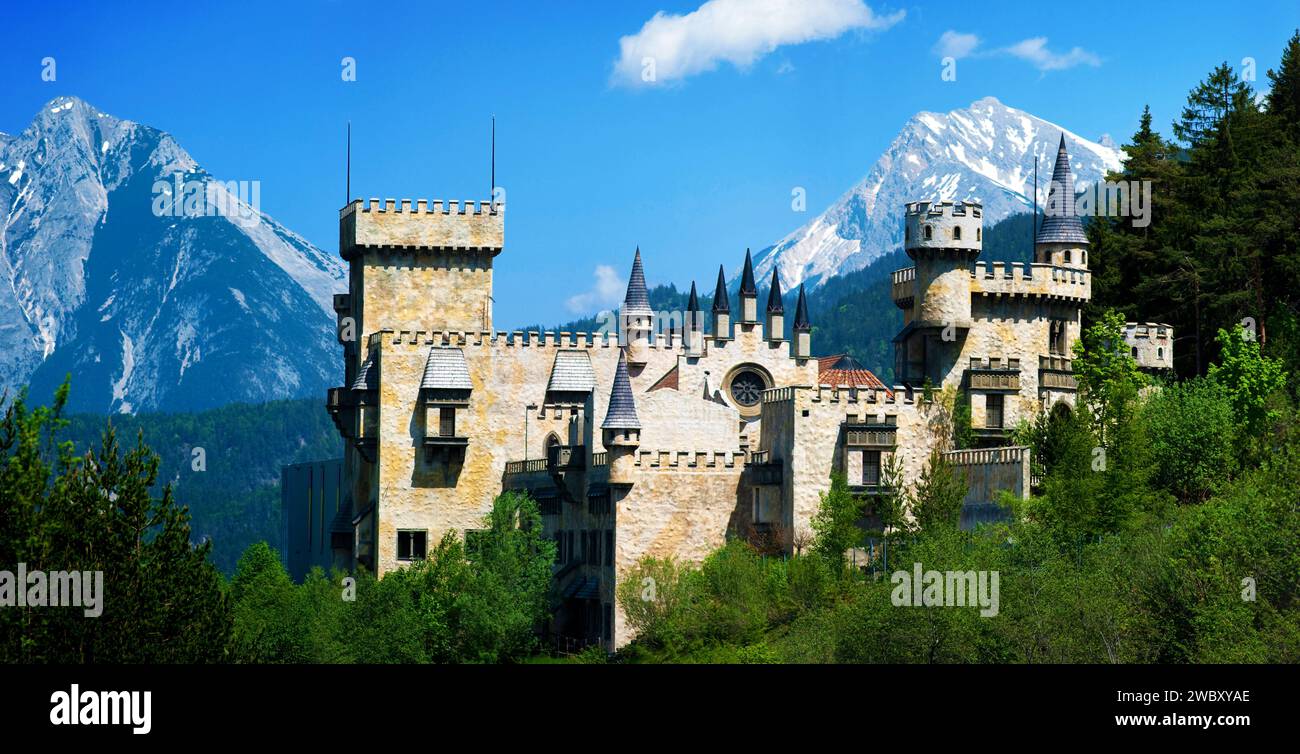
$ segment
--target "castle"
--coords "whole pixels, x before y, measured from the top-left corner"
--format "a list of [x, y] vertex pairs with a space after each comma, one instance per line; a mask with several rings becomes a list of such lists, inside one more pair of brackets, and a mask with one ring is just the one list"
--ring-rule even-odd
[[[471, 539], [502, 490], [525, 490], [540, 504], [546, 536], [559, 546], [555, 577], [560, 606], [551, 632], [613, 648], [633, 637], [615, 600], [615, 586], [646, 555], [697, 561], [734, 536], [786, 553], [801, 545], [833, 472], [844, 473], [852, 490], [867, 499], [886, 490], [891, 458], [902, 471], [898, 484], [913, 485], [941, 438], [938, 402], [924, 398], [931, 388], [957, 387], [968, 404], [978, 447], [945, 452], [970, 485], [962, 520], [965, 526], [998, 514], [993, 502], [1000, 489], [1027, 496], [1031, 485], [1028, 449], [1008, 445], [1011, 427], [1041, 411], [1072, 410], [1077, 387], [1070, 359], [1090, 290], [1087, 237], [1077, 216], [1047, 216], [1037, 234], [1032, 264], [980, 263], [983, 229], [980, 203], [914, 202], [905, 207], [905, 250], [915, 265], [893, 273], [892, 296], [905, 318], [895, 343], [895, 385], [890, 388], [848, 356], [814, 357], [807, 301], [801, 285], [787, 338], [781, 283], [775, 270], [763, 309], [747, 252], [734, 311], [721, 268], [710, 312], [702, 312], [693, 284], [687, 312], [666, 329], [649, 304], [640, 250], [633, 259], [619, 333], [497, 332], [492, 327], [492, 272], [504, 245], [504, 204], [354, 201], [340, 211], [340, 252], [349, 265], [349, 292], [334, 296], [346, 372], [345, 384], [328, 392], [327, 407], [346, 443], [346, 457], [328, 476], [335, 504], [308, 493], [304, 530], [301, 504], [284, 509], [289, 549], [303, 547], [323, 565], [360, 566], [381, 574], [421, 557], [448, 531]], [[1172, 332], [1164, 325], [1133, 325], [1129, 332], [1135, 357], [1154, 369], [1172, 358]], [[1052, 185], [1073, 186], [1063, 137]]]

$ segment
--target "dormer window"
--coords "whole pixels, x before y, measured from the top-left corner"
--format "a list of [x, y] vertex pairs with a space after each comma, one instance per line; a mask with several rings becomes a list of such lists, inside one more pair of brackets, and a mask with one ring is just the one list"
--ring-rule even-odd
[[444, 464], [461, 461], [469, 438], [457, 436], [457, 414], [467, 409], [472, 389], [467, 366], [462, 349], [435, 346], [430, 351], [420, 386], [420, 402], [424, 416], [424, 444], [427, 460], [431, 461], [440, 452]]

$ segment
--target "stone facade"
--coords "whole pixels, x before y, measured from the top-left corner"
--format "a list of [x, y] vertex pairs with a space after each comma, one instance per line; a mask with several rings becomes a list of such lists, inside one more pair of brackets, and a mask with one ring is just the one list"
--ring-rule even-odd
[[[834, 472], [842, 473], [865, 499], [884, 490], [883, 467], [895, 456], [902, 465], [901, 485], [912, 485], [938, 444], [970, 482], [972, 517], [1004, 490], [1024, 496], [1029, 490], [1028, 452], [1004, 446], [1015, 422], [1062, 403], [1072, 407], [1076, 388], [1069, 358], [1090, 288], [1085, 246], [1057, 223], [1028, 266], [978, 263], [983, 236], [979, 203], [917, 202], [906, 207], [906, 250], [916, 265], [894, 273], [893, 296], [906, 322], [895, 341], [898, 380], [891, 390], [849, 360], [813, 357], [803, 288], [787, 339], [779, 293], [760, 307], [748, 253], [734, 310], [721, 271], [708, 334], [692, 288], [690, 311], [666, 319], [681, 324], [664, 333], [648, 305], [639, 249], [634, 259], [621, 333], [510, 333], [492, 330], [491, 270], [504, 245], [504, 204], [352, 203], [340, 213], [341, 253], [351, 266], [350, 292], [336, 296], [347, 381], [329, 392], [328, 407], [348, 445], [343, 470], [346, 514], [335, 519], [336, 563], [383, 573], [420, 557], [448, 531], [463, 535], [482, 526], [494, 498], [504, 490], [525, 490], [540, 502], [546, 536], [557, 541], [556, 589], [562, 601], [551, 632], [613, 648], [633, 638], [615, 599], [615, 588], [647, 555], [697, 561], [735, 536], [788, 552], [800, 541]], [[969, 403], [975, 433], [991, 451], [949, 451], [943, 405], [924, 396], [948, 387]], [[853, 384], [822, 383], [855, 374]]]

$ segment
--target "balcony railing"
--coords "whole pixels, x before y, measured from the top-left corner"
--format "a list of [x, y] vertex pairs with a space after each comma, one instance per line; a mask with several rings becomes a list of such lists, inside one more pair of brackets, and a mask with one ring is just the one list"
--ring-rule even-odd
[[548, 459], [543, 458], [518, 461], [510, 461], [506, 463], [505, 470], [505, 474], [519, 474], [541, 472], [547, 471], [548, 467]]
[[891, 295], [894, 302], [901, 308], [910, 308], [914, 298], [916, 268], [914, 266], [893, 271], [891, 278]]

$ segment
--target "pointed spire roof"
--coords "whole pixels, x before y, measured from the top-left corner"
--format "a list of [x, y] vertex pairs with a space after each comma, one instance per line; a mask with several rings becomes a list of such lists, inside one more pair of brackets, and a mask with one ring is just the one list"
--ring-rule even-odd
[[783, 309], [782, 294], [779, 276], [776, 268], [774, 265], [768, 301], [767, 303], [766, 310], [769, 314], [783, 314]]
[[743, 296], [757, 296], [757, 291], [750, 249], [747, 248], [746, 255], [739, 292]]
[[688, 312], [695, 313], [700, 311], [697, 293], [696, 285], [694, 281], [692, 281], [687, 310]]
[[652, 314], [646, 286], [644, 272], [638, 245], [636, 250], [623, 307], [623, 314]]
[[720, 264], [718, 276], [712, 307], [713, 313], [730, 313], [729, 301], [729, 297], [727, 292], [724, 269]]
[[627, 367], [625, 352], [621, 350], [611, 390], [606, 416], [602, 425], [602, 429], [613, 429], [620, 430], [641, 428], [630, 383]]
[[1036, 243], [1073, 243], [1086, 245], [1088, 241], [1080, 219], [1075, 213], [1074, 184], [1064, 135], [1062, 132], [1049, 190], [1048, 206], [1044, 212], [1044, 216], [1035, 240]]
[[812, 328], [808, 313], [804, 286], [801, 282], [800, 286], [798, 299], [793, 327], [794, 331], [810, 331]]

